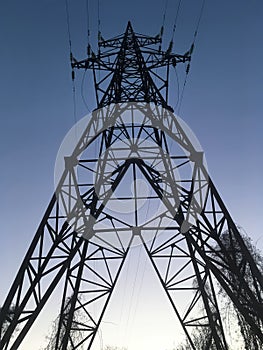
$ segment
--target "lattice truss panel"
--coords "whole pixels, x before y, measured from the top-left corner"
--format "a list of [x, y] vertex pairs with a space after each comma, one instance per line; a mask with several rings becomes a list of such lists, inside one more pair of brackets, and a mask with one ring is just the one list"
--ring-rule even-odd
[[[262, 278], [237, 229], [219, 196], [207, 173], [203, 153], [185, 125], [167, 109], [144, 103], [126, 103], [111, 105], [93, 112], [79, 139], [66, 155], [62, 149], [58, 163], [63, 164], [56, 190], [3, 307], [2, 315], [6, 315], [8, 310], [12, 310], [8, 317], [2, 319], [1, 349], [16, 350], [61, 278], [66, 277], [55, 345], [54, 349], [90, 349], [95, 337], [134, 237], [139, 237], [175, 312], [176, 317], [194, 350], [191, 333], [194, 326], [209, 329], [209, 346], [218, 349], [227, 349], [217, 293], [216, 281], [221, 284], [237, 308], [244, 316], [254, 333], [262, 340]], [[253, 278], [249, 285], [243, 277], [244, 271], [250, 271]], [[222, 266], [236, 276], [234, 280], [222, 272]], [[229, 244], [227, 248], [221, 241], [222, 235], [227, 235]]]

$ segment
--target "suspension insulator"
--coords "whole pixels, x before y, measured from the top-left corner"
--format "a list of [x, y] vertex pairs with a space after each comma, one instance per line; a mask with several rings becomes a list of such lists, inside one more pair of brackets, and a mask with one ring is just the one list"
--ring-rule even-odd
[[162, 25], [160, 32], [160, 37], [164, 36], [163, 35], [163, 33], [164, 29]]
[[87, 54], [89, 58], [91, 54], [91, 48], [90, 43], [87, 47]]
[[193, 52], [194, 48], [194, 44], [193, 42], [190, 48], [189, 52], [190, 56]]

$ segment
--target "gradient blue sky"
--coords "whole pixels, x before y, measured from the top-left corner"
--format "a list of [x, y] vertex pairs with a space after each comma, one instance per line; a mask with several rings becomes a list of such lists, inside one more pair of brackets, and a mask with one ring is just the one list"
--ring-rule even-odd
[[[0, 297], [0, 305], [12, 281], [54, 190], [53, 171], [57, 150], [64, 136], [74, 123], [68, 41], [64, 0], [15, 0], [0, 3], [1, 81], [0, 108], [1, 116], [0, 140], [1, 164], [1, 194]], [[207, 0], [201, 24], [180, 114], [196, 134], [206, 153], [210, 174], [235, 222], [242, 226], [259, 248], [263, 249], [261, 226], [262, 210], [263, 130], [262, 112], [263, 52], [262, 40], [263, 26], [263, 4], [261, 0], [245, 1]], [[142, 1], [100, 0], [101, 26], [102, 35], [107, 38], [124, 31], [128, 20], [132, 21], [135, 31], [155, 35], [160, 31], [165, 1]], [[179, 53], [183, 53], [190, 47], [202, 0], [184, 0], [178, 21], [174, 49]], [[69, 1], [71, 34], [74, 55], [80, 58], [85, 58], [86, 34], [86, 23], [85, 0]], [[164, 37], [167, 44], [170, 39], [177, 2], [169, 0]], [[97, 35], [97, 1], [90, 0], [91, 36], [94, 49]], [[88, 113], [78, 88], [77, 93], [77, 120]], [[88, 103], [91, 110], [94, 106], [91, 83], [88, 94]], [[172, 97], [171, 105], [176, 105], [176, 90]]]

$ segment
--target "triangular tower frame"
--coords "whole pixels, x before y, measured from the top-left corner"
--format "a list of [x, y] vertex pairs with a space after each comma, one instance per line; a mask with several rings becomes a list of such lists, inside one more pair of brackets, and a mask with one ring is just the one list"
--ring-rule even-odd
[[[0, 317], [1, 333], [0, 350], [17, 349], [62, 277], [66, 276], [56, 340], [54, 344], [54, 350], [79, 349], [84, 343], [87, 350], [91, 348], [134, 237], [139, 237], [192, 348], [196, 349], [191, 333], [193, 326], [209, 330], [205, 349], [228, 350], [220, 312], [215, 280], [220, 284], [259, 341], [263, 342], [262, 329], [262, 276], [256, 264], [208, 174], [203, 159], [203, 153], [194, 146], [181, 123], [168, 104], [169, 67], [181, 63], [190, 63], [190, 52], [183, 55], [173, 54], [170, 47], [166, 52], [151, 47], [161, 44], [161, 36], [152, 37], [136, 34], [129, 21], [125, 34], [109, 40], [99, 40], [99, 54], [90, 53], [87, 59], [80, 61], [72, 58], [72, 68], [92, 69], [95, 83], [97, 106], [71, 155], [65, 159], [65, 168], [54, 194], [2, 308]], [[112, 214], [110, 205], [115, 192], [129, 170], [134, 180], [134, 192], [127, 200], [132, 201], [134, 210], [127, 221], [123, 215]], [[141, 222], [138, 206], [142, 198], [136, 186], [138, 170], [147, 179], [151, 193], [146, 199], [162, 202], [162, 207], [154, 218]], [[182, 292], [191, 294], [188, 300], [187, 309], [182, 312], [177, 302], [177, 295]], [[186, 166], [192, 169], [190, 176], [177, 180], [178, 170]], [[94, 159], [84, 153], [97, 142], [99, 146]], [[101, 310], [97, 318], [90, 312], [90, 304], [98, 303]], [[76, 174], [77, 167], [85, 172], [85, 182], [81, 183]], [[157, 68], [167, 69], [165, 79], [155, 72]], [[243, 275], [245, 269], [253, 278], [249, 284]], [[229, 246], [224, 246], [221, 237], [228, 234]], [[203, 315], [198, 314], [196, 310], [200, 302], [203, 307]], [[98, 80], [96, 71], [104, 71], [105, 75]], [[175, 152], [170, 149], [171, 142], [178, 146]], [[222, 272], [221, 266], [228, 271], [227, 275]], [[105, 240], [105, 232], [112, 235]], [[159, 81], [159, 85], [153, 80], [152, 75]], [[118, 244], [112, 244], [113, 237]], [[121, 237], [126, 234], [125, 242]]]

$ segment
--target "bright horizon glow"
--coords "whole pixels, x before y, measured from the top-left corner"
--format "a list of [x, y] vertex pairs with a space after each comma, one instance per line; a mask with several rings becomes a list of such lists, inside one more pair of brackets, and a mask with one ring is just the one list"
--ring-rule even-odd
[[[125, 348], [128, 350], [145, 350], [146, 347], [155, 350], [174, 350], [178, 344], [186, 338], [179, 324], [177, 318], [152, 266], [142, 246], [137, 245], [135, 248], [131, 248], [117, 284], [92, 347], [95, 350], [101, 350], [107, 346]], [[41, 350], [45, 343], [45, 337], [50, 333], [51, 329], [50, 322], [54, 321], [58, 314], [59, 307], [55, 301], [59, 296], [59, 292], [57, 289], [54, 296], [51, 296], [52, 314], [50, 307], [42, 313], [35, 323], [19, 349], [24, 350], [33, 350], [33, 343], [42, 345], [34, 349]], [[231, 346], [231, 350], [241, 350], [237, 337], [238, 333], [231, 327], [231, 340], [228, 333], [226, 334]]]

